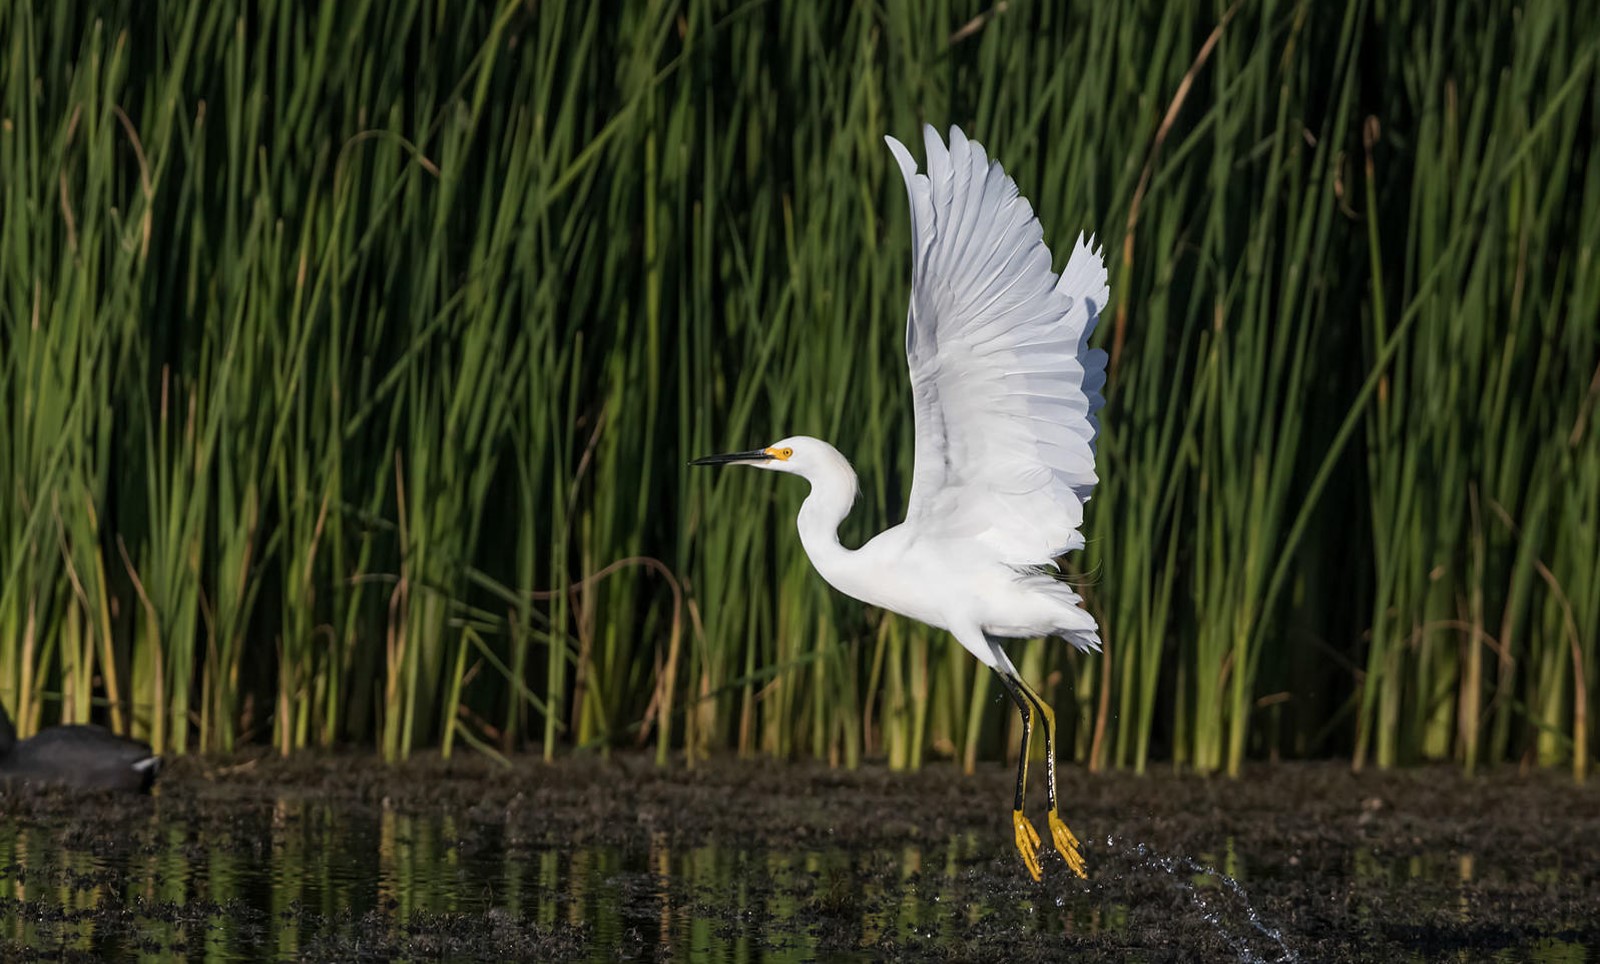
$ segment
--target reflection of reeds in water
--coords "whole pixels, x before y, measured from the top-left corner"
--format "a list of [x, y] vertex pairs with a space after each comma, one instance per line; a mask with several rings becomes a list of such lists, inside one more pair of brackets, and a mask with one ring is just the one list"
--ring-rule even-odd
[[1470, 766], [1525, 756], [1585, 768], [1600, 634], [1600, 447], [1597, 436], [1600, 177], [1593, 150], [1600, 14], [1589, 4], [1488, 2], [1463, 13], [1423, 4], [1198, 4], [1136, 12], [1089, 4], [732, 5], [706, 2], [462, 9], [406, 0], [376, 7], [193, 3], [134, 20], [112, 5], [0, 5], [0, 492], [0, 692], [23, 729], [94, 716], [171, 750], [370, 743], [392, 758], [456, 739], [488, 751], [655, 744], [658, 758], [723, 749], [919, 767], [930, 751], [972, 764], [1015, 745], [987, 674], [930, 630], [838, 598], [813, 575], [790, 530], [804, 488], [753, 473], [689, 474], [684, 458], [799, 431], [829, 437], [858, 464], [864, 491], [847, 543], [899, 518], [912, 447], [900, 344], [909, 262], [906, 201], [880, 136], [956, 120], [1008, 164], [1059, 252], [1083, 228], [1106, 244], [1114, 293], [1098, 336], [1114, 357], [1087, 551], [1068, 561], [1106, 630], [1104, 655], [1023, 643], [1026, 674], [1079, 707], [1063, 714], [1063, 746], [1092, 766], [1145, 767], [1153, 756], [1235, 771], [1247, 755], [1349, 753], [1358, 764], [1450, 757]]

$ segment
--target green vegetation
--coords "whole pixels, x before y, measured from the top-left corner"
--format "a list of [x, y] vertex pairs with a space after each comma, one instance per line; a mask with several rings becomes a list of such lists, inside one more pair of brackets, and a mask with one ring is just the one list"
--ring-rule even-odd
[[917, 764], [1004, 754], [1012, 712], [983, 669], [935, 632], [838, 597], [813, 576], [791, 527], [804, 487], [751, 472], [691, 473], [687, 458], [802, 432], [832, 439], [861, 470], [864, 497], [843, 533], [849, 544], [900, 518], [913, 439], [901, 351], [910, 255], [904, 190], [881, 138], [957, 122], [1004, 161], [1039, 212], [1059, 260], [1080, 229], [1105, 243], [1114, 294], [1098, 336], [1113, 355], [1101, 477], [1077, 571], [1109, 645], [1100, 657], [1037, 641], [1019, 645], [1020, 666], [1063, 709], [1064, 751], [1093, 767], [1145, 767], [1154, 759], [1231, 772], [1252, 755], [1338, 755], [1381, 767], [1428, 759], [1586, 766], [1597, 727], [1587, 699], [1600, 683], [1600, 6], [1555, 0], [1138, 3], [452, 3], [118, 2], [0, 4], [0, 695], [25, 731], [54, 720], [99, 719], [174, 751], [367, 743], [394, 759], [433, 745], [499, 752], [653, 744], [661, 760], [722, 750]]

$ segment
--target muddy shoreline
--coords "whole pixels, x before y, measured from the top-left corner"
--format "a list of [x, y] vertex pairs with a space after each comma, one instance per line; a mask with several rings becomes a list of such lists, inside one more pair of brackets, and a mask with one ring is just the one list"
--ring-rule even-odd
[[[392, 769], [354, 754], [279, 759], [260, 755], [173, 761], [152, 798], [21, 790], [0, 791], [0, 953], [7, 959], [85, 959], [118, 950], [228, 959], [678, 959], [693, 955], [786, 959], [995, 960], [1342, 960], [1592, 958], [1600, 949], [1600, 792], [1559, 773], [1496, 771], [1468, 780], [1447, 766], [1355, 775], [1339, 763], [1256, 766], [1238, 780], [1161, 773], [1091, 777], [1071, 767], [1061, 773], [1067, 820], [1082, 839], [1092, 879], [1080, 882], [1052, 855], [1040, 884], [1026, 877], [1010, 841], [1011, 770], [995, 763], [966, 778], [945, 764], [904, 775], [874, 764], [849, 773], [812, 764], [725, 760], [659, 771], [645, 757], [573, 758], [550, 765], [520, 759], [509, 770], [481, 758], [419, 760]], [[430, 898], [441, 877], [454, 891]]]

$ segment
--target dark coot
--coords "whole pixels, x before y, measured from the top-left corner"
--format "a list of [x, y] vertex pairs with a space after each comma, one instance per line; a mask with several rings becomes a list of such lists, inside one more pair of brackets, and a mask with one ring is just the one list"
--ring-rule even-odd
[[161, 768], [161, 760], [146, 743], [117, 735], [102, 727], [93, 725], [64, 725], [47, 728], [30, 738], [18, 742], [8, 712], [0, 705], [0, 781], [56, 785], [89, 790], [123, 790], [141, 792], [149, 790]]

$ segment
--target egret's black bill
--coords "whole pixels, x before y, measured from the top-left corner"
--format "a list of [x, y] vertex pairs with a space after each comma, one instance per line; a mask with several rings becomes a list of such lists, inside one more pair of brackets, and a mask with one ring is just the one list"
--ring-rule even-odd
[[693, 460], [688, 464], [695, 466], [740, 463], [758, 463], [772, 460], [773, 456], [765, 450], [752, 450], [741, 452], [731, 453], [704, 457]]

